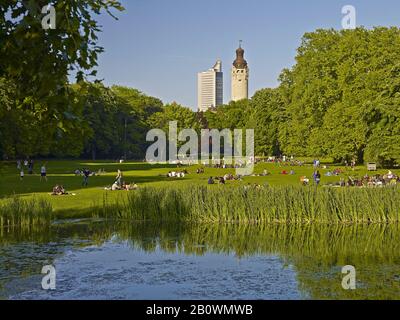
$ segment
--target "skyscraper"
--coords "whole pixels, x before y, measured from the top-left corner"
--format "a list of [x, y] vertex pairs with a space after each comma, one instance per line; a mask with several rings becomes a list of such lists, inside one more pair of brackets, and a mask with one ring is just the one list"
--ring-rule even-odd
[[248, 90], [249, 70], [247, 62], [244, 58], [244, 51], [241, 46], [241, 41], [239, 47], [236, 51], [236, 58], [233, 64], [231, 75], [231, 101], [238, 101], [244, 99], [248, 99]]
[[198, 73], [198, 107], [199, 111], [206, 111], [209, 109], [223, 104], [223, 80], [222, 63], [219, 59], [214, 66], [214, 67], [204, 72]]

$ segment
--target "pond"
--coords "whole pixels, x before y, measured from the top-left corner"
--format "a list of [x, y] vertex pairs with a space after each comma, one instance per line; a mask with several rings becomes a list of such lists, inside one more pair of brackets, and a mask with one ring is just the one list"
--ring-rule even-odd
[[[55, 223], [43, 230], [1, 230], [0, 235], [0, 299], [186, 299], [268, 299], [400, 299], [400, 232], [398, 225], [280, 225], [202, 224], [117, 222], [81, 220]], [[56, 270], [55, 290], [43, 290], [42, 285], [42, 267], [52, 265]], [[342, 268], [347, 265], [354, 266], [356, 271], [356, 290], [344, 290]]]

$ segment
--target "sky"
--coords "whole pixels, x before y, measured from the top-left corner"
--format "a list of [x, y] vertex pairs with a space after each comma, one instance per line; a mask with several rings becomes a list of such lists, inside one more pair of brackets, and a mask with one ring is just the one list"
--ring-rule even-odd
[[136, 88], [146, 94], [160, 98], [165, 103], [176, 102], [193, 109], [197, 109], [197, 73], [211, 68], [217, 59], [221, 59], [223, 63], [224, 81], [224, 104], [230, 101], [230, 72], [239, 40], [243, 40], [243, 46], [250, 70], [249, 90], [250, 97], [259, 89], [277, 86], [280, 72], [285, 68], [290, 68], [295, 62], [296, 49], [300, 46], [302, 34], [321, 28], [342, 29], [342, 6], [352, 5], [356, 8], [357, 26], [400, 26], [400, 0], [282, 0], [278, 1], [266, 0], [120, 0], [126, 10], [118, 14], [118, 22], [104, 13], [97, 18], [104, 31], [99, 36], [99, 44], [106, 49], [99, 59], [98, 78], [103, 79], [106, 85], [122, 85]]

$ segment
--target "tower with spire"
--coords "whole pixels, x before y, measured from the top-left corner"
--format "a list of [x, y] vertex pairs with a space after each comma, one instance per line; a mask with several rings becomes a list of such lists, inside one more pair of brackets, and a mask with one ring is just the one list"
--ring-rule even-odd
[[249, 74], [249, 70], [247, 62], [244, 58], [244, 50], [242, 47], [242, 42], [240, 39], [239, 43], [239, 47], [236, 51], [236, 58], [233, 64], [231, 76], [231, 101], [238, 101], [244, 99], [248, 99], [248, 88]]

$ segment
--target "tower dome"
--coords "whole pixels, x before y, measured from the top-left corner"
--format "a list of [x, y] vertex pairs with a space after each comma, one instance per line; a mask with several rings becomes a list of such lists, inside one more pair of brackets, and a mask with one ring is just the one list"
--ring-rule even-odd
[[247, 62], [244, 58], [244, 54], [245, 52], [243, 48], [241, 47], [241, 43], [236, 51], [236, 58], [233, 64], [237, 69], [245, 69], [247, 66]]

